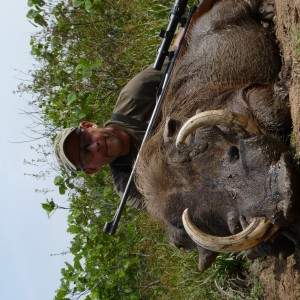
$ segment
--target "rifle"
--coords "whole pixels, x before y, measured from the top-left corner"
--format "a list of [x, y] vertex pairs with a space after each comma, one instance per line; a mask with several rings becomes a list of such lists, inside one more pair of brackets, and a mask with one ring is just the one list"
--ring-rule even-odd
[[161, 29], [160, 34], [159, 32], [159, 37], [163, 38], [161, 45], [158, 50], [157, 53], [156, 59], [154, 63], [153, 69], [157, 70], [161, 70], [163, 64], [166, 57], [167, 56], [169, 56], [170, 61], [171, 60], [169, 50], [170, 46], [176, 30], [179, 23], [181, 23], [181, 26], [184, 27], [186, 22], [186, 20], [181, 16], [184, 14], [187, 4], [188, 0], [175, 0], [175, 2], [171, 10], [170, 16], [169, 18], [169, 22], [166, 30]]
[[[166, 31], [161, 31], [159, 36], [163, 38], [162, 44], [158, 51], [156, 59], [153, 68], [160, 71], [166, 56], [169, 56], [169, 62], [161, 84], [158, 90], [156, 104], [143, 139], [140, 149], [138, 153], [129, 178], [123, 194], [122, 199], [113, 219], [109, 222], [106, 222], [103, 231], [113, 235], [116, 231], [121, 215], [126, 203], [133, 180], [133, 176], [135, 171], [140, 152], [146, 140], [152, 131], [160, 114], [160, 110], [162, 102], [174, 63], [181, 46], [185, 34], [190, 20], [194, 11], [198, 8], [194, 5], [191, 9], [187, 20], [182, 19], [182, 15], [184, 14], [188, 0], [176, 0], [172, 8], [167, 29]], [[169, 50], [170, 45], [175, 33], [177, 26], [180, 22], [184, 23], [184, 30], [178, 47], [175, 52], [170, 53]]]

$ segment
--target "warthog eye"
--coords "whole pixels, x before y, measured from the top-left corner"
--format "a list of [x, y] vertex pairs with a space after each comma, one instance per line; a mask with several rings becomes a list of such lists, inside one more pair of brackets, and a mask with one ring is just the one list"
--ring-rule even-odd
[[239, 159], [239, 149], [235, 146], [231, 146], [228, 151], [227, 154], [229, 157], [229, 159], [231, 162], [236, 160]]

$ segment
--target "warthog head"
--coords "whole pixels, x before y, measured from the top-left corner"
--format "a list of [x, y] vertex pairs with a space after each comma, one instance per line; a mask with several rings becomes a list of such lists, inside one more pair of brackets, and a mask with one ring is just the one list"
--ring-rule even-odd
[[248, 117], [222, 110], [215, 110], [197, 114], [182, 125], [179, 120], [168, 119], [164, 127], [162, 146], [155, 156], [149, 156], [146, 164], [139, 171], [148, 181], [138, 180], [138, 183], [146, 197], [148, 210], [165, 223], [170, 240], [179, 247], [188, 248], [198, 246], [200, 252], [199, 269], [204, 270], [210, 265], [219, 252], [234, 252], [254, 248], [253, 252], [260, 256], [285, 254], [292, 254], [294, 244], [282, 237], [280, 228], [288, 227], [297, 216], [299, 205], [299, 177], [292, 166], [288, 148], [276, 138], [265, 133]]

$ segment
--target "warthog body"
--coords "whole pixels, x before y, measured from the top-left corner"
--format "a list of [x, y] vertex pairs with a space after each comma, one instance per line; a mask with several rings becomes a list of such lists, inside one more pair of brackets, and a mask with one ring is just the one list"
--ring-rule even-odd
[[[279, 228], [288, 228], [297, 218], [299, 191], [298, 186], [299, 176], [293, 169], [287, 147], [281, 140], [290, 129], [290, 116], [287, 91], [277, 81], [281, 66], [280, 56], [273, 34], [261, 24], [259, 11], [262, 1], [246, 1], [224, 0], [216, 2], [210, 11], [197, 20], [187, 38], [187, 49], [181, 59], [176, 63], [162, 110], [162, 121], [154, 135], [148, 140], [142, 150], [137, 169], [136, 182], [146, 200], [147, 208], [151, 214], [165, 223], [168, 235], [176, 245], [185, 248], [198, 247], [200, 252], [199, 269], [204, 270], [210, 265], [220, 250], [205, 249], [201, 243], [195, 243], [189, 236], [183, 226], [182, 212], [188, 207], [192, 219], [198, 228], [210, 235], [222, 237], [233, 235], [243, 230], [254, 218], [264, 217], [277, 227], [265, 233], [260, 239], [262, 243], [252, 248], [251, 252], [260, 255], [277, 255], [281, 252], [286, 256], [292, 254], [296, 245], [278, 231], [271, 239], [265, 240]], [[214, 110], [212, 115], [232, 112], [242, 116], [257, 129], [247, 129], [233, 121], [230, 125], [206, 123], [192, 132], [184, 143], [179, 140], [179, 146], [175, 147], [175, 139], [183, 123], [197, 112], [204, 112]], [[226, 247], [227, 253], [232, 248]]]

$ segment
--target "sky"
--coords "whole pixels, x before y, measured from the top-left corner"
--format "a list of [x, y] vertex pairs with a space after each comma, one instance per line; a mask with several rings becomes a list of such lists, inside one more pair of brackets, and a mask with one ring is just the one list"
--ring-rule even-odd
[[[24, 164], [24, 160], [30, 160], [37, 157], [35, 152], [30, 149], [30, 143], [13, 143], [26, 140], [24, 133], [26, 127], [32, 123], [30, 119], [21, 112], [28, 109], [26, 99], [30, 99], [28, 95], [22, 96], [13, 93], [21, 79], [29, 79], [23, 74], [30, 70], [35, 62], [30, 55], [30, 37], [35, 29], [26, 19], [26, 14], [28, 9], [26, 0], [9, 1], [0, 0], [1, 5], [0, 30], [1, 41], [0, 54], [1, 65], [0, 74], [1, 79], [0, 141], [0, 158], [1, 162], [0, 177], [1, 196], [0, 201], [1, 208], [0, 219], [0, 300], [49, 300], [54, 299], [55, 290], [59, 288], [61, 275], [60, 271], [64, 266], [64, 262], [73, 260], [70, 255], [51, 255], [68, 251], [71, 237], [66, 231], [67, 227], [67, 213], [63, 211], [58, 211], [49, 219], [41, 206], [47, 196], [39, 193], [35, 193], [35, 189], [42, 188], [54, 188], [52, 177], [45, 181], [39, 181], [29, 176], [25, 176], [24, 173], [37, 173], [39, 169]], [[61, 196], [55, 193], [50, 195], [55, 200], [59, 198], [59, 204], [65, 203], [67, 196]]]

